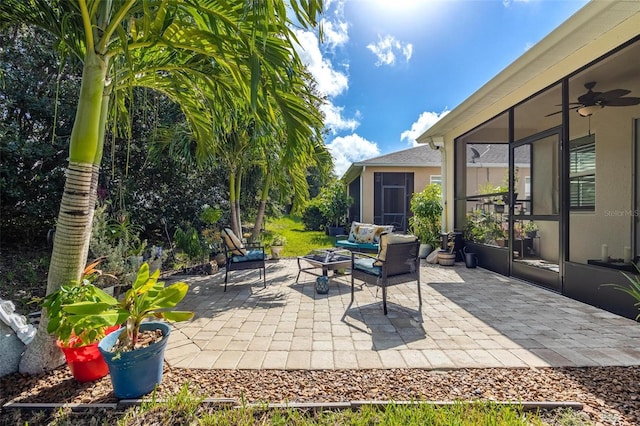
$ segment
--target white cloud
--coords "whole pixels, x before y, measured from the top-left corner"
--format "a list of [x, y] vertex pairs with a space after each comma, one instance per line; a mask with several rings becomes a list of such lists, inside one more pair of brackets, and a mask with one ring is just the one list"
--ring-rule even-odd
[[416, 122], [412, 123], [410, 130], [407, 130], [401, 133], [401, 140], [406, 140], [408, 145], [413, 146], [418, 146], [416, 139], [419, 136], [423, 133], [435, 123], [440, 119], [449, 113], [450, 111], [446, 109], [440, 113], [432, 112], [426, 112], [426, 111], [421, 114]]
[[[334, 134], [339, 131], [347, 130], [354, 131], [360, 124], [357, 117], [347, 118], [343, 116], [344, 107], [335, 105], [331, 98], [339, 95], [348, 90], [348, 74], [335, 69], [330, 59], [323, 55], [317, 36], [312, 32], [297, 30], [296, 34], [299, 44], [296, 48], [298, 53], [317, 83], [317, 88], [320, 93], [327, 97], [326, 102], [320, 108], [325, 116], [325, 126]], [[333, 47], [348, 42], [347, 30], [349, 25], [340, 22], [333, 24], [325, 21], [324, 25], [326, 38]]]
[[359, 117], [359, 113], [356, 114], [356, 118], [347, 118], [343, 117], [343, 113], [344, 107], [337, 106], [330, 102], [321, 105], [320, 109], [323, 113], [325, 117], [324, 123], [326, 128], [328, 128], [334, 136], [338, 131], [347, 130], [353, 131], [358, 127], [360, 123], [357, 119]]
[[404, 43], [395, 39], [395, 37], [388, 35], [383, 38], [378, 34], [378, 42], [367, 45], [367, 48], [376, 55], [377, 59], [376, 66], [387, 65], [394, 65], [396, 61], [396, 54], [404, 56], [406, 63], [410, 60], [412, 56], [413, 47], [411, 43]]
[[348, 29], [349, 26], [347, 22], [341, 21], [337, 21], [335, 22], [322, 19], [322, 23], [324, 36], [323, 39], [324, 43], [328, 45], [332, 48], [346, 44], [349, 40]]
[[337, 176], [341, 177], [346, 171], [352, 163], [375, 157], [380, 155], [380, 151], [375, 143], [367, 140], [356, 134], [352, 133], [351, 135], [336, 138], [326, 145], [334, 159], [334, 170]]
[[336, 96], [348, 89], [348, 79], [345, 74], [333, 68], [332, 63], [327, 59], [323, 57], [319, 47], [319, 41], [315, 34], [308, 31], [296, 30], [296, 36], [300, 45], [296, 45], [296, 49], [301, 59], [313, 76], [318, 85], [318, 90], [323, 94], [329, 96]]
[[529, 0], [503, 0], [503, 6], [508, 8], [509, 7], [510, 7], [512, 3], [516, 2], [520, 2], [525, 3], [529, 2]]

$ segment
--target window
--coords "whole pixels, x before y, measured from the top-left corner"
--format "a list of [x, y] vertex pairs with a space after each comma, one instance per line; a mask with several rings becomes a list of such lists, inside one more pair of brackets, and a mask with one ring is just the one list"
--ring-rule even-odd
[[442, 183], [442, 179], [441, 175], [431, 175], [430, 178], [430, 184], [436, 184], [441, 185]]
[[570, 182], [570, 208], [573, 210], [582, 210], [595, 211], [595, 187], [596, 173], [595, 150], [595, 135], [589, 135], [570, 142], [570, 170], [569, 174]]

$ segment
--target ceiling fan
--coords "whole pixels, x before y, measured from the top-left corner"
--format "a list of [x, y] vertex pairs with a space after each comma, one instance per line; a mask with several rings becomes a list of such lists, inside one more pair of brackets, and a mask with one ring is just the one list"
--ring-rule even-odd
[[[577, 110], [578, 114], [584, 117], [590, 116], [599, 109], [611, 106], [630, 106], [640, 104], [640, 97], [624, 97], [632, 91], [625, 89], [615, 89], [604, 92], [593, 91], [597, 82], [587, 82], [584, 86], [588, 91], [577, 98], [577, 102], [570, 102], [570, 109]], [[563, 111], [558, 111], [545, 116], [551, 116], [559, 113]]]

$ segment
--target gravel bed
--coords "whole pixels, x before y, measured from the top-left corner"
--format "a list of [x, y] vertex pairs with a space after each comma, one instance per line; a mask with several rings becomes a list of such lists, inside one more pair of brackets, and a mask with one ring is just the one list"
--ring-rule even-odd
[[[157, 397], [164, 398], [178, 391], [185, 383], [196, 394], [212, 398], [231, 398], [237, 401], [278, 403], [289, 402], [403, 401], [416, 400], [445, 401], [464, 400], [525, 401], [574, 401], [584, 405], [584, 413], [594, 424], [617, 425], [640, 425], [640, 366], [628, 367], [553, 368], [424, 370], [416, 369], [372, 370], [216, 370], [179, 369], [166, 366], [162, 384]], [[9, 401], [25, 403], [95, 403], [118, 402], [112, 392], [109, 376], [94, 382], [82, 384], [73, 379], [67, 368], [64, 366], [37, 377], [15, 374], [0, 378], [0, 405]], [[6, 421], [9, 410], [2, 410]]]

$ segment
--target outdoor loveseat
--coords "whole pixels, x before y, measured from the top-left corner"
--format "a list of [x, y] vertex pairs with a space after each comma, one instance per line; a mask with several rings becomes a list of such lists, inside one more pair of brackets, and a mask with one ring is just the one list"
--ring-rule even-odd
[[350, 231], [348, 236], [338, 236], [335, 245], [338, 247], [345, 248], [354, 251], [377, 253], [379, 249], [380, 236], [386, 232], [388, 233], [393, 232], [393, 225], [378, 225], [358, 222], [354, 221], [351, 226]]

